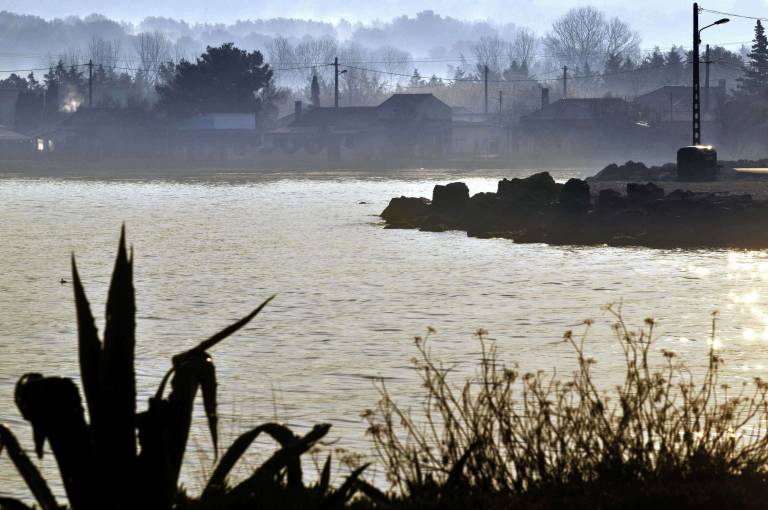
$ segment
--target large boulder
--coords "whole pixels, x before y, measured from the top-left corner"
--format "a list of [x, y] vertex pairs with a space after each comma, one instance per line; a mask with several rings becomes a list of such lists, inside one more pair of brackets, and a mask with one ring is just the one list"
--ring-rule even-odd
[[668, 164], [660, 166], [647, 167], [643, 162], [635, 162], [630, 160], [622, 165], [612, 164], [608, 165], [594, 176], [589, 178], [589, 180], [600, 181], [647, 181], [674, 180], [676, 177], [676, 164]]
[[591, 205], [591, 197], [589, 184], [583, 180], [575, 178], [571, 178], [565, 184], [559, 194], [559, 203], [561, 208], [573, 212], [585, 212], [589, 210]]
[[547, 172], [541, 172], [522, 179], [518, 178], [514, 178], [510, 180], [506, 179], [499, 181], [497, 191], [498, 197], [505, 202], [510, 203], [520, 203], [528, 205], [546, 205], [558, 200], [562, 185], [555, 182], [551, 175]]
[[627, 184], [627, 198], [629, 202], [637, 204], [638, 203], [645, 203], [664, 198], [664, 189], [650, 182], [646, 184], [631, 183]]
[[608, 215], [613, 214], [627, 207], [627, 199], [619, 192], [612, 189], [604, 189], [599, 192], [597, 200], [597, 213], [601, 215]]
[[428, 215], [430, 201], [425, 198], [418, 198], [402, 196], [398, 198], [392, 198], [389, 204], [381, 214], [381, 217], [390, 224], [414, 224], [417, 219]]
[[444, 185], [436, 185], [433, 190], [432, 207], [436, 210], [448, 214], [456, 213], [462, 211], [468, 206], [470, 201], [469, 190], [466, 184], [462, 182], [455, 182]]

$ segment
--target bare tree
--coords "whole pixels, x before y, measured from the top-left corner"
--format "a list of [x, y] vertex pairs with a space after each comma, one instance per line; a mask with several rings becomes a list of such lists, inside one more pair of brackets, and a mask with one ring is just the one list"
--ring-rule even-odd
[[297, 74], [306, 80], [311, 80], [313, 75], [317, 75], [326, 79], [332, 78], [332, 67], [327, 64], [332, 63], [337, 51], [338, 46], [335, 40], [325, 37], [323, 38], [307, 38], [295, 46], [293, 53], [295, 60], [294, 66], [298, 68], [303, 67], [306, 69], [297, 69]]
[[609, 28], [608, 24], [603, 13], [593, 7], [581, 7], [572, 9], [553, 23], [551, 32], [545, 37], [545, 46], [552, 56], [562, 64], [580, 67], [583, 72], [589, 69], [597, 68], [603, 65]]
[[92, 60], [95, 66], [101, 66], [105, 68], [113, 69], [119, 64], [121, 53], [121, 42], [118, 40], [106, 40], [94, 36], [89, 43], [87, 51], [89, 60]]
[[510, 43], [498, 37], [483, 37], [472, 47], [476, 60], [477, 72], [482, 73], [485, 66], [487, 66], [490, 73], [497, 75], [501, 72], [504, 63], [503, 61], [509, 52], [508, 48]]
[[518, 30], [512, 42], [508, 47], [509, 51], [507, 56], [509, 65], [515, 62], [530, 68], [533, 62], [534, 52], [536, 48], [536, 35], [530, 30], [523, 28]]
[[156, 83], [158, 79], [160, 66], [165, 63], [171, 61], [171, 43], [160, 31], [153, 32], [143, 32], [138, 34], [135, 40], [134, 47], [138, 57], [139, 63], [139, 70], [150, 84]]
[[289, 84], [294, 85], [296, 80], [299, 76], [295, 70], [291, 70], [292, 67], [296, 67], [296, 60], [294, 48], [290, 41], [285, 37], [278, 35], [271, 40], [267, 45], [267, 51], [269, 62], [274, 71], [276, 82], [285, 85]]
[[381, 61], [377, 67], [387, 73], [396, 74], [405, 74], [413, 66], [412, 58], [409, 52], [401, 50], [392, 46], [383, 46], [374, 51], [375, 60]]
[[641, 40], [638, 32], [632, 30], [628, 23], [622, 21], [618, 18], [613, 18], [608, 24], [605, 46], [605, 53], [606, 59], [622, 59], [630, 58], [634, 59], [638, 58], [640, 52], [639, 48]]

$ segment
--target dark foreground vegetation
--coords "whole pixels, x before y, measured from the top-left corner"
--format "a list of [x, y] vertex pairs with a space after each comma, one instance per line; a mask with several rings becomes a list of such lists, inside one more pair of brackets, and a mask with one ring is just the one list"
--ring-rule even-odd
[[[338, 488], [330, 488], [331, 462], [329, 456], [318, 482], [310, 486], [304, 485], [300, 458], [327, 434], [331, 425], [319, 424], [304, 435], [297, 435], [281, 424], [267, 423], [243, 433], [219, 458], [218, 449], [217, 385], [213, 360], [208, 351], [251, 321], [272, 298], [268, 299], [244, 318], [173, 358], [146, 410], [137, 413], [134, 364], [135, 332], [135, 308], [133, 281], [133, 262], [122, 235], [106, 304], [106, 324], [102, 342], [99, 338], [93, 316], [73, 258], [72, 275], [78, 326], [78, 346], [82, 390], [86, 401], [88, 422], [77, 386], [71, 379], [27, 373], [16, 384], [15, 399], [22, 416], [32, 424], [36, 456], [42, 457], [46, 440], [55, 456], [70, 506], [74, 509], [149, 509], [342, 508], [359, 487], [358, 478], [366, 466], [358, 467]], [[189, 435], [195, 397], [201, 393], [217, 463], [201, 495], [193, 500], [177, 485]], [[6, 450], [43, 510], [60, 509], [48, 485], [7, 427], [0, 425], [0, 446]], [[259, 435], [271, 436], [281, 447], [248, 477], [236, 484], [230, 484], [227, 478], [231, 469]], [[0, 507], [14, 510], [28, 507], [18, 501], [0, 498]]]
[[[592, 190], [591, 182], [573, 178], [564, 184], [556, 183], [548, 173], [542, 172], [526, 178], [499, 181], [496, 193], [480, 193], [470, 196], [468, 187], [462, 182], [434, 186], [432, 199], [405, 197], [393, 198], [381, 215], [389, 228], [417, 228], [424, 231], [464, 230], [471, 237], [512, 239], [517, 243], [538, 243], [578, 245], [643, 246], [663, 248], [704, 247], [768, 248], [768, 200], [753, 200], [752, 196], [685, 191], [685, 183], [673, 183], [674, 191], [668, 193], [656, 184], [627, 183], [625, 194], [613, 189]], [[615, 164], [602, 172], [626, 176], [627, 165], [614, 170]]]
[[[697, 378], [673, 353], [655, 348], [653, 320], [647, 320], [643, 329], [632, 332], [622, 320], [620, 308], [607, 308], [615, 317], [616, 340], [625, 360], [623, 382], [609, 392], [595, 386], [595, 361], [586, 355], [587, 321], [580, 336], [567, 331], [563, 340], [572, 346], [577, 366], [571, 376], [520, 372], [517, 366], [504, 366], [482, 329], [476, 333], [482, 352], [475, 377], [457, 386], [451, 379], [452, 367], [441, 364], [428, 350], [429, 335], [415, 338], [418, 355], [414, 362], [425, 391], [421, 410], [401, 408], [381, 381], [378, 407], [364, 413], [377, 457], [391, 486], [383, 491], [361, 479], [368, 464], [359, 466], [334, 485], [329, 455], [316, 482], [304, 484], [301, 457], [319, 444], [331, 426], [320, 424], [302, 436], [277, 423], [266, 423], [244, 433], [218, 456], [215, 368], [209, 350], [252, 320], [271, 298], [242, 319], [175, 357], [145, 411], [136, 413], [134, 368], [135, 318], [133, 263], [122, 235], [108, 297], [106, 327], [101, 341], [73, 259], [72, 271], [77, 317], [81, 383], [88, 413], [83, 408], [78, 387], [70, 379], [26, 373], [17, 383], [16, 402], [22, 415], [32, 424], [36, 454], [42, 457], [46, 440], [56, 459], [71, 509], [312, 509], [355, 508], [363, 510], [501, 508], [542, 509], [643, 508], [697, 509], [764, 508], [768, 493], [768, 384], [758, 378], [733, 390], [718, 380], [722, 360], [715, 349], [714, 318], [706, 372]], [[177, 484], [190, 430], [194, 400], [200, 391], [217, 463], [200, 495], [190, 496]], [[62, 509], [37, 468], [8, 427], [0, 425], [0, 443], [42, 510]], [[228, 475], [253, 441], [265, 433], [280, 445], [274, 454], [241, 481], [232, 481]], [[0, 509], [16, 510], [30, 508], [20, 501], [0, 497]]]

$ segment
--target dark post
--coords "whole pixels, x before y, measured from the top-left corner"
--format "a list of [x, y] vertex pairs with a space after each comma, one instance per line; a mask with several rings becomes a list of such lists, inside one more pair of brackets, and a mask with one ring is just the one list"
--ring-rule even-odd
[[710, 47], [707, 43], [705, 51], [705, 104], [704, 111], [705, 113], [709, 111], [710, 107], [710, 66], [711, 62], [710, 55]]
[[89, 108], [93, 109], [93, 63], [92, 59], [88, 62], [89, 72]]
[[499, 114], [502, 115], [503, 113], [503, 91], [501, 90], [499, 90]]
[[484, 67], [484, 113], [488, 115], [488, 67], [486, 64]]
[[699, 8], [697, 3], [693, 3], [693, 10], [693, 92], [692, 137], [692, 145], [701, 145], [701, 123], [700, 100], [700, 60], [699, 47], [700, 43], [699, 24]]
[[566, 99], [567, 97], [567, 73], [568, 67], [564, 65], [563, 70], [563, 98]]
[[339, 74], [338, 61], [338, 57], [335, 57], [334, 62], [334, 85], [335, 89], [334, 96], [334, 107], [337, 108], [339, 107]]

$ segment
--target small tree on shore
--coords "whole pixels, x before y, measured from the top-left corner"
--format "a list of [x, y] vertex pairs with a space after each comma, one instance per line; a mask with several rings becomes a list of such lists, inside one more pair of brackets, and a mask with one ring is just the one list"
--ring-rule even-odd
[[744, 71], [744, 75], [739, 81], [739, 90], [749, 95], [758, 95], [768, 98], [768, 39], [766, 36], [764, 28], [760, 20], [758, 20], [755, 27], [755, 38], [753, 42], [752, 51], [746, 55], [749, 60]]

